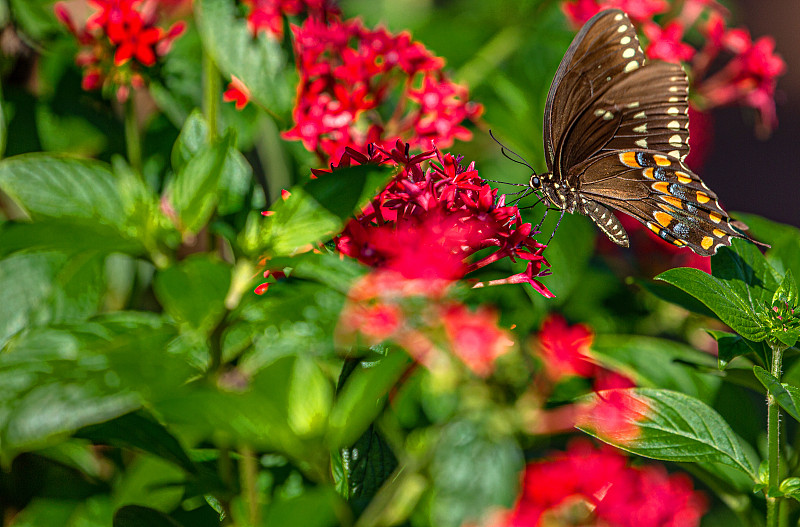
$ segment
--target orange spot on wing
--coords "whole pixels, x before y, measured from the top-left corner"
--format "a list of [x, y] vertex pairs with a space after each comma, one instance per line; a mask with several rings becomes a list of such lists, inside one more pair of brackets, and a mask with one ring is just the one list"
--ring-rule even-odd
[[641, 168], [636, 159], [636, 152], [624, 152], [619, 155], [619, 157], [622, 163], [629, 167], [637, 168]]
[[685, 173], [680, 171], [676, 171], [676, 173], [675, 173], [677, 177], [679, 182], [683, 184], [687, 184], [691, 182], [693, 180], [692, 179], [689, 175]]
[[653, 158], [657, 165], [660, 166], [669, 166], [672, 164], [670, 160], [665, 156], [661, 155], [654, 155]]
[[648, 228], [656, 234], [658, 235], [661, 231], [663, 229], [661, 229], [657, 226], [655, 224], [651, 223], [648, 222], [647, 225]]
[[697, 201], [700, 203], [705, 203], [709, 201], [710, 201], [710, 197], [705, 193], [701, 191], [697, 191], [696, 196]]
[[673, 218], [669, 214], [660, 211], [656, 211], [653, 215], [658, 222], [664, 227], [668, 227], [671, 222]]
[[658, 182], [651, 185], [651, 188], [656, 191], [665, 194], [669, 194], [668, 187], [668, 183], [666, 182]]
[[709, 236], [704, 236], [701, 242], [701, 245], [703, 249], [709, 249], [713, 243], [713, 239]]
[[709, 215], [709, 219], [715, 223], [719, 223], [720, 222], [722, 217], [718, 214], [713, 212], [710, 212]]
[[648, 167], [643, 170], [643, 174], [645, 178], [649, 179], [654, 180], [654, 168], [652, 167]]
[[663, 195], [658, 197], [661, 199], [674, 207], [680, 209], [682, 209], [682, 201], [678, 198], [671, 196], [667, 195]]
[[724, 236], [725, 236], [726, 233], [718, 229], [715, 229], [712, 231], [715, 236], [720, 238]]

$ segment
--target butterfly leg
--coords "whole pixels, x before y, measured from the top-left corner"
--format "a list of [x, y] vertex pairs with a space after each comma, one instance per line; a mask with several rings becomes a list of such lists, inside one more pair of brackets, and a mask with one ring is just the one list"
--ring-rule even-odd
[[550, 242], [553, 238], [555, 234], [558, 229], [566, 211], [566, 209], [561, 209], [561, 213], [558, 221], [546, 244], [544, 244], [548, 247]]

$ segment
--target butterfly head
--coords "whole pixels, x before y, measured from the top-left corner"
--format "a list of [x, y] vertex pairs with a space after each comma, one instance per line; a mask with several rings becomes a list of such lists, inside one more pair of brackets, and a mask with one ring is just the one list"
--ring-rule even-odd
[[542, 182], [539, 176], [534, 172], [531, 176], [529, 182], [529, 186], [536, 191], [541, 189]]

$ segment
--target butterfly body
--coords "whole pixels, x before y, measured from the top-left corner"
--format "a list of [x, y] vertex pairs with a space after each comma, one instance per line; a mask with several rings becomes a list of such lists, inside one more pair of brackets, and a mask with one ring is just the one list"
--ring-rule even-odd
[[549, 92], [544, 117], [545, 150], [548, 172], [531, 177], [529, 184], [552, 207], [567, 213], [578, 212], [589, 217], [615, 243], [628, 247], [628, 235], [611, 209], [631, 215], [663, 239], [677, 246], [687, 246], [702, 256], [714, 254], [719, 247], [729, 245], [732, 237], [749, 238], [733, 227], [730, 217], [718, 204], [717, 197], [684, 163], [689, 152], [688, 81], [681, 65], [655, 61], [646, 61], [634, 27], [625, 13], [619, 10], [606, 10], [589, 20], [575, 38], [558, 68]]

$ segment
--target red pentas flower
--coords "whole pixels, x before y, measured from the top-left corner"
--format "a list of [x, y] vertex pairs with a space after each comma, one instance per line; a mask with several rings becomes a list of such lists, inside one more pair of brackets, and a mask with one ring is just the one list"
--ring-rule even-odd
[[383, 28], [371, 29], [364, 27], [360, 20], [341, 20], [333, 16], [326, 22], [311, 16], [300, 26], [292, 26], [297, 67], [300, 77], [293, 116], [295, 125], [283, 135], [288, 139], [299, 140], [325, 162], [338, 162], [348, 146], [360, 151], [372, 142], [388, 148], [400, 137], [414, 147], [429, 148], [432, 141], [442, 147], [449, 147], [455, 139], [468, 139], [472, 136], [462, 123], [480, 116], [481, 106], [468, 101], [468, 89], [449, 80], [442, 70], [444, 62], [405, 32], [395, 35]]
[[655, 15], [663, 13], [669, 10], [670, 6], [666, 0], [575, 0], [562, 3], [562, 9], [574, 27], [580, 27], [593, 16], [602, 10], [609, 9], [620, 9], [626, 12], [632, 20], [637, 22], [651, 19]]
[[338, 7], [330, 0], [241, 0], [250, 9], [247, 18], [249, 28], [255, 37], [261, 31], [279, 40], [283, 38], [284, 27], [283, 16], [295, 16], [307, 11], [311, 16], [323, 19], [339, 14]]
[[497, 328], [498, 314], [485, 306], [474, 312], [459, 304], [455, 304], [443, 309], [441, 319], [453, 352], [457, 356], [474, 372], [479, 375], [485, 376], [491, 373], [495, 359], [510, 350], [514, 343], [506, 331]]
[[617, 451], [607, 447], [596, 448], [587, 440], [577, 440], [570, 443], [566, 452], [554, 454], [550, 459], [529, 463], [525, 470], [521, 493], [513, 510], [495, 519], [493, 527], [543, 527], [553, 525], [593, 525], [607, 527], [696, 527], [707, 509], [706, 499], [701, 493], [694, 491], [691, 480], [683, 474], [668, 474], [663, 467], [656, 465], [633, 467], [627, 465], [626, 458]]
[[159, 3], [153, 0], [88, 0], [95, 11], [81, 28], [76, 25], [69, 12], [67, 2], [58, 2], [54, 8], [57, 17], [77, 39], [81, 47], [75, 62], [85, 70], [82, 86], [86, 90], [102, 89], [116, 90], [116, 96], [121, 102], [127, 99], [131, 87], [140, 88], [144, 86], [149, 68], [155, 66], [159, 58], [168, 52], [173, 42], [185, 29], [184, 22], [177, 22], [166, 30], [156, 26]]
[[589, 328], [580, 324], [569, 326], [563, 317], [556, 315], [550, 315], [543, 321], [538, 337], [538, 344], [537, 349], [545, 367], [545, 371], [551, 380], [557, 381], [566, 376], [592, 377], [597, 370], [597, 366], [589, 359], [588, 352], [594, 335]]
[[[545, 246], [534, 239], [531, 224], [523, 223], [517, 207], [505, 205], [505, 198], [480, 177], [474, 163], [464, 167], [456, 157], [436, 150], [412, 156], [407, 145], [398, 140], [394, 149], [388, 150], [378, 147], [370, 147], [365, 154], [348, 148], [339, 165], [331, 170], [352, 164], [379, 163], [397, 166], [398, 172], [383, 191], [358, 215], [348, 223], [336, 242], [339, 251], [372, 267], [392, 270], [407, 278], [452, 281], [505, 257], [528, 262], [526, 270], [512, 276], [477, 285], [496, 285], [508, 283], [527, 283], [545, 297], [552, 297], [552, 293], [535, 278], [549, 274], [548, 265], [542, 253]], [[475, 261], [470, 258], [481, 250], [483, 255]], [[329, 171], [314, 170], [320, 175]]]

